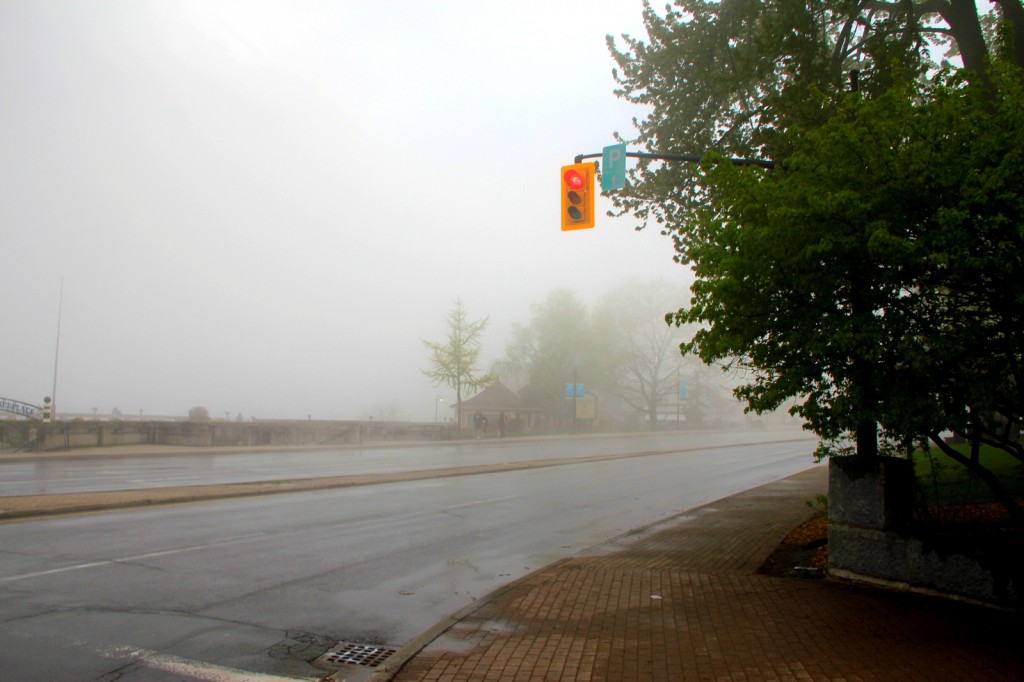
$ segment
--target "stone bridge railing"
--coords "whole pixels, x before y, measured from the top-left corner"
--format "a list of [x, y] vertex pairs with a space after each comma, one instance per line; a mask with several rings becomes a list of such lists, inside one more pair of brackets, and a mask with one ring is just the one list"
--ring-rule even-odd
[[46, 423], [23, 420], [0, 421], [0, 451], [9, 452], [53, 451], [86, 448], [133, 445], [171, 445], [196, 447], [251, 446], [297, 446], [353, 444], [388, 441], [439, 440], [442, 436], [442, 424], [427, 423], [368, 421], [333, 421], [275, 420], [242, 422], [136, 421], [77, 421]]

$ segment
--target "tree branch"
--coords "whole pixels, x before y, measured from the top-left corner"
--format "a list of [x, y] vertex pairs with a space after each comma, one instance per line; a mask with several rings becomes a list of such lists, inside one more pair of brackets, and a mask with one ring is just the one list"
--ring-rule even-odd
[[992, 472], [973, 459], [965, 456], [950, 446], [937, 431], [929, 434], [929, 439], [938, 446], [941, 451], [955, 461], [976, 475], [987, 484], [999, 503], [1005, 508], [1017, 524], [1024, 524], [1024, 510], [1018, 502], [1006, 489]]

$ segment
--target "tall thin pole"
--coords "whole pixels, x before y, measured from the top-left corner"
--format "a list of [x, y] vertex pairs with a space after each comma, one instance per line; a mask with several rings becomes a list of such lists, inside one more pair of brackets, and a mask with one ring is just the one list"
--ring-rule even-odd
[[676, 416], [676, 429], [679, 429], [680, 416], [681, 388], [681, 383], [680, 368], [677, 363], [676, 392], [677, 403]]
[[574, 369], [573, 378], [573, 433], [578, 434], [577, 417], [577, 405], [578, 383], [577, 370]]
[[58, 318], [55, 355], [54, 367], [53, 384], [51, 396], [51, 420], [57, 421], [57, 387], [59, 356], [60, 339], [61, 331], [62, 305], [64, 278], [61, 278], [58, 311]]

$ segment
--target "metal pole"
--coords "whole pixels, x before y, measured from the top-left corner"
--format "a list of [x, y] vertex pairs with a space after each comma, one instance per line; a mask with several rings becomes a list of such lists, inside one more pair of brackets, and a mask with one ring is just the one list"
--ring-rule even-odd
[[573, 380], [573, 433], [578, 434], [577, 425], [577, 396], [578, 392], [577, 371], [574, 369]]
[[58, 312], [58, 318], [55, 355], [54, 367], [53, 384], [51, 396], [51, 420], [57, 421], [57, 385], [61, 328], [63, 287], [65, 278], [61, 277]]
[[[673, 161], [681, 161], [689, 163], [699, 163], [702, 159], [702, 155], [688, 154], [666, 154], [639, 152], [626, 152], [625, 157], [645, 159]], [[774, 169], [777, 164], [773, 161], [754, 159], [728, 158], [733, 165], [742, 166], [746, 166], [753, 165], [768, 169]], [[575, 163], [580, 163], [585, 159], [602, 157], [604, 153], [592, 153], [588, 154], [580, 154], [575, 157]]]
[[680, 369], [678, 365], [677, 366], [676, 396], [677, 409], [676, 412], [676, 424], [677, 430], [679, 429], [680, 415], [680, 403], [681, 401], [680, 396], [681, 392], [680, 379]]

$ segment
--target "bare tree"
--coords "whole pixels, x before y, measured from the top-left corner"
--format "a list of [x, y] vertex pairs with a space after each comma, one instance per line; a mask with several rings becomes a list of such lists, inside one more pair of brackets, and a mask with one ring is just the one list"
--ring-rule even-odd
[[684, 289], [663, 280], [642, 281], [631, 280], [604, 296], [597, 307], [595, 315], [596, 335], [603, 340], [604, 354], [611, 368], [610, 387], [632, 408], [646, 415], [651, 429], [656, 429], [660, 408], [675, 402], [683, 363], [686, 359], [680, 356], [679, 345], [684, 340], [682, 331], [666, 322], [665, 316], [684, 293]]

